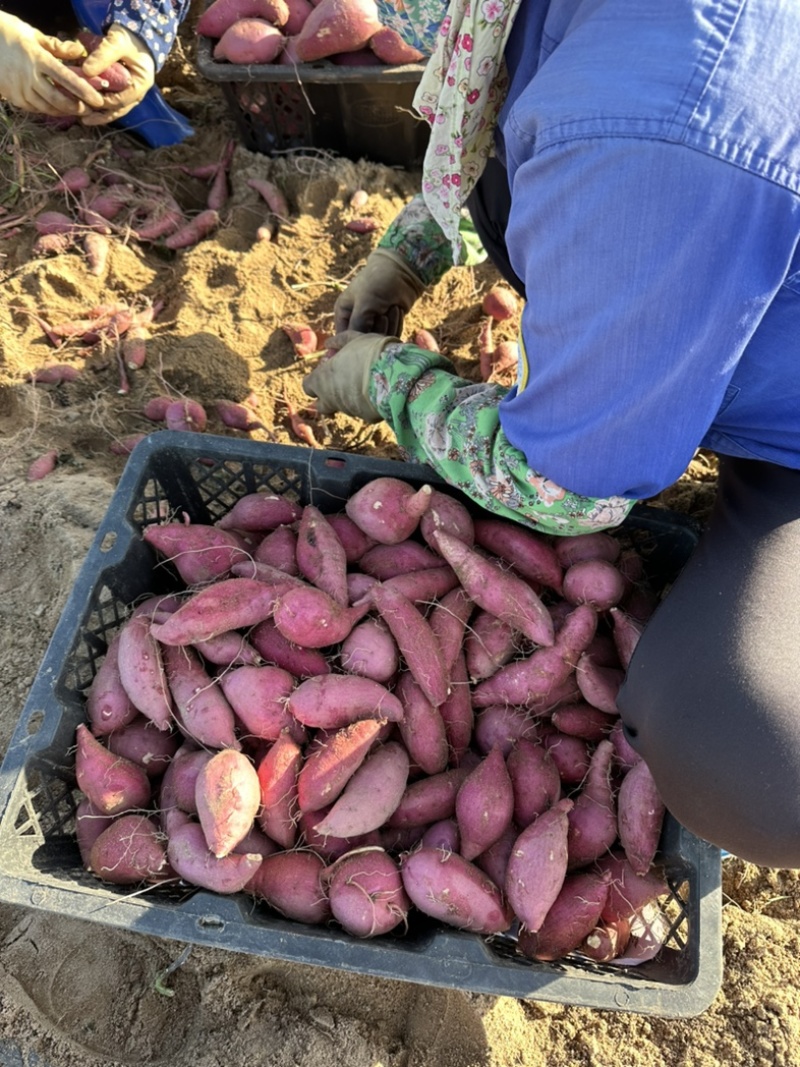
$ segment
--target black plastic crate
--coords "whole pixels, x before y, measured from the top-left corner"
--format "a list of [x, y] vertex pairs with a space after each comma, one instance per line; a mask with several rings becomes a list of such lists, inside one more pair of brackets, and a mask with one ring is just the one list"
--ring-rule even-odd
[[[574, 956], [548, 964], [516, 956], [512, 937], [485, 938], [444, 926], [415, 912], [407, 932], [361, 941], [334, 927], [312, 927], [286, 920], [241, 893], [231, 898], [192, 888], [152, 887], [143, 896], [99, 881], [83, 869], [74, 835], [78, 799], [72, 752], [76, 725], [85, 719], [84, 695], [110, 640], [128, 614], [131, 603], [149, 593], [166, 592], [168, 576], [140, 535], [144, 526], [184, 512], [195, 522], [217, 521], [243, 494], [264, 488], [329, 512], [341, 509], [348, 496], [376, 476], [392, 475], [416, 484], [441, 484], [429, 468], [340, 453], [162, 430], [144, 439], [132, 453], [56, 628], [0, 769], [0, 900], [166, 938], [274, 958], [443, 987], [669, 1017], [688, 1017], [701, 1013], [715, 997], [721, 982], [721, 875], [719, 850], [694, 836], [668, 816], [660, 848], [671, 895], [664, 908], [671, 921], [670, 935], [657, 958], [635, 968], [597, 965]], [[653, 580], [662, 585], [674, 577], [696, 544], [697, 532], [690, 520], [658, 509], [637, 506], [623, 529], [639, 549]]]
[[266, 155], [288, 150], [315, 149], [331, 152], [356, 160], [363, 159], [392, 166], [417, 167], [422, 163], [428, 141], [429, 125], [412, 114], [412, 102], [424, 65], [345, 67], [326, 60], [293, 66], [272, 64], [246, 66], [213, 60], [213, 41], [205, 37], [198, 37], [196, 68], [208, 80], [221, 85], [245, 148]]

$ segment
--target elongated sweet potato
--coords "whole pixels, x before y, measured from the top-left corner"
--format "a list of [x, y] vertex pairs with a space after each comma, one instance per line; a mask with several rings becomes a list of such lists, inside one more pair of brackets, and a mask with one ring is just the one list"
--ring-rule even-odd
[[343, 606], [349, 605], [346, 579], [347, 561], [345, 549], [334, 529], [320, 510], [311, 504], [305, 506], [297, 530], [296, 558], [300, 573], [311, 583], [326, 593]]
[[523, 925], [530, 931], [537, 932], [560, 891], [567, 873], [567, 840], [569, 825], [568, 817], [573, 805], [572, 799], [562, 798], [551, 808], [538, 817], [520, 833], [512, 849], [506, 874], [505, 893], [510, 906]]
[[473, 545], [475, 538], [474, 520], [465, 506], [450, 495], [437, 489], [432, 489], [428, 508], [420, 519], [419, 532], [428, 545], [435, 548], [433, 537], [435, 530], [441, 530], [456, 537], [467, 545]]
[[447, 698], [437, 709], [444, 725], [444, 730], [449, 752], [449, 761], [454, 766], [459, 766], [469, 749], [473, 735], [475, 720], [465, 658], [461, 653], [456, 659], [450, 671], [450, 690]]
[[562, 594], [563, 569], [555, 550], [544, 537], [531, 530], [499, 518], [481, 517], [474, 524], [476, 542], [493, 555], [502, 558], [524, 577], [539, 582], [558, 593]]
[[345, 930], [353, 936], [365, 938], [377, 936], [388, 932], [407, 920], [410, 902], [405, 891], [397, 862], [382, 848], [371, 847], [357, 849], [346, 854], [323, 872], [332, 914]]
[[208, 674], [199, 657], [190, 647], [164, 645], [164, 657], [169, 686], [174, 700], [176, 720], [182, 732], [200, 744], [213, 749], [226, 748], [240, 749], [241, 745], [235, 734], [235, 720], [233, 711], [217, 681]]
[[299, 727], [287, 707], [287, 701], [295, 685], [295, 680], [289, 672], [272, 665], [244, 666], [222, 673], [219, 678], [219, 684], [232, 709], [248, 735], [270, 741], [276, 740], [286, 730], [297, 741], [301, 743], [305, 740], [305, 731]]
[[569, 814], [568, 865], [570, 870], [585, 866], [595, 860], [612, 846], [617, 836], [617, 810], [611, 783], [611, 762], [613, 755], [613, 744], [605, 739], [598, 744], [592, 756], [585, 782]]
[[303, 761], [302, 748], [287, 734], [281, 734], [258, 764], [257, 769], [261, 804], [257, 817], [258, 823], [265, 834], [284, 848], [292, 848], [297, 841], [298, 796], [298, 777]]
[[286, 498], [263, 492], [254, 492], [239, 498], [233, 506], [217, 523], [219, 528], [260, 532], [268, 532], [281, 525], [291, 524], [302, 516], [302, 507]]
[[275, 603], [275, 595], [270, 586], [255, 579], [234, 577], [217, 581], [195, 592], [165, 622], [152, 625], [151, 635], [162, 645], [191, 645], [198, 641], [208, 640], [226, 631], [252, 626], [262, 621], [272, 613]]
[[330, 662], [322, 652], [316, 649], [303, 648], [286, 638], [277, 628], [272, 619], [266, 619], [251, 630], [249, 636], [251, 642], [265, 662], [281, 668], [299, 679], [325, 674], [331, 671]]
[[523, 636], [506, 621], [499, 619], [490, 613], [480, 609], [472, 618], [464, 643], [467, 667], [470, 680], [475, 683], [491, 677], [520, 651], [524, 642]]
[[518, 940], [518, 947], [523, 954], [534, 959], [549, 961], [559, 959], [577, 949], [598, 923], [608, 895], [608, 877], [593, 871], [582, 871], [567, 875], [560, 891], [536, 934], [524, 928]]
[[377, 545], [367, 550], [359, 561], [359, 569], [381, 581], [416, 570], [422, 570], [441, 566], [442, 561], [440, 556], [415, 540], [408, 540], [392, 545]]
[[341, 793], [349, 779], [361, 765], [380, 734], [382, 728], [379, 720], [365, 719], [331, 733], [322, 744], [308, 752], [298, 776], [298, 804], [301, 812], [315, 811], [333, 803]]
[[425, 827], [432, 823], [455, 816], [456, 797], [459, 789], [469, 772], [468, 768], [461, 767], [419, 779], [408, 785], [398, 806], [386, 822], [388, 826], [395, 829], [406, 829], [412, 827]]
[[419, 910], [449, 925], [483, 934], [500, 933], [510, 928], [513, 917], [503, 898], [500, 889], [475, 865], [467, 861], [459, 854], [434, 848], [422, 847], [403, 856], [401, 862], [401, 874], [406, 893]]
[[619, 787], [617, 803], [619, 838], [629, 862], [637, 875], [645, 875], [651, 866], [658, 848], [665, 812], [665, 806], [648, 766], [643, 759], [627, 771]]
[[409, 770], [409, 758], [404, 746], [391, 741], [376, 748], [354, 773], [324, 819], [315, 825], [317, 833], [343, 838], [350, 838], [364, 834], [383, 825], [396, 809], [405, 791]]
[[289, 694], [287, 708], [289, 713], [299, 722], [308, 727], [335, 730], [363, 719], [398, 722], [403, 718], [404, 710], [401, 700], [381, 684], [367, 678], [338, 674], [329, 674], [306, 679]]
[[258, 775], [248, 757], [233, 749], [226, 749], [214, 754], [201, 768], [196, 781], [196, 802], [198, 817], [210, 851], [219, 859], [231, 853], [252, 827], [261, 801]]
[[412, 761], [427, 774], [436, 774], [444, 771], [448, 765], [449, 745], [444, 721], [438, 707], [432, 704], [408, 671], [400, 675], [394, 690], [403, 707], [403, 714], [397, 728]]
[[523, 737], [516, 742], [506, 758], [506, 767], [511, 782], [513, 794], [513, 818], [520, 831], [531, 824], [536, 818], [555, 804], [561, 798], [562, 784], [558, 769], [549, 752], [542, 744], [537, 744]]
[[460, 853], [466, 860], [473, 860], [498, 840], [511, 824], [514, 812], [514, 791], [503, 754], [499, 747], [494, 747], [468, 775], [459, 790], [456, 799], [456, 817], [459, 829]]
[[388, 583], [379, 583], [370, 590], [367, 601], [375, 607], [393, 635], [409, 670], [431, 704], [438, 707], [447, 699], [449, 681], [440, 649], [429, 623], [422, 614], [406, 596]]
[[208, 848], [202, 828], [198, 823], [184, 822], [173, 830], [170, 834], [167, 846], [167, 857], [172, 868], [185, 882], [222, 894], [231, 894], [239, 892], [250, 882], [263, 860], [262, 855], [232, 852], [221, 858], [215, 857]]
[[118, 656], [118, 666], [121, 682], [133, 705], [161, 730], [168, 730], [171, 724], [173, 707], [164, 667], [161, 650], [152, 633], [150, 620], [147, 616], [134, 614], [123, 626], [119, 633]]
[[446, 672], [451, 671], [464, 646], [464, 635], [474, 607], [473, 603], [461, 587], [457, 586], [449, 592], [441, 596], [434, 605], [428, 617], [428, 621], [440, 647]]
[[162, 558], [171, 561], [185, 584], [191, 586], [204, 584], [228, 575], [234, 562], [247, 559], [247, 554], [239, 540], [228, 532], [211, 525], [173, 522], [161, 525], [152, 524], [144, 528], [142, 539], [156, 550]]
[[576, 682], [585, 701], [610, 716], [618, 714], [617, 698], [625, 673], [621, 668], [605, 667], [598, 664], [590, 654], [584, 653], [579, 657], [576, 669]]

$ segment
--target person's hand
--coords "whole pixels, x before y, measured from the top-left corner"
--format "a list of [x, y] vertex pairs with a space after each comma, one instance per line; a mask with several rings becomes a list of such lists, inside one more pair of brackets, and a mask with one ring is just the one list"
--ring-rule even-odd
[[424, 284], [411, 269], [400, 254], [390, 249], [377, 248], [368, 257], [364, 267], [337, 300], [334, 310], [336, 332], [350, 330], [396, 336], [400, 334], [405, 316], [424, 290]]
[[102, 110], [84, 118], [84, 125], [103, 125], [121, 118], [140, 102], [155, 82], [155, 60], [143, 40], [116, 22], [108, 30], [103, 39], [83, 63], [83, 72], [90, 77], [98, 76], [116, 61], [127, 69], [130, 75], [130, 85], [120, 92], [103, 94]]
[[303, 379], [303, 388], [307, 394], [317, 398], [316, 410], [323, 415], [341, 412], [361, 419], [366, 422], [379, 422], [382, 418], [369, 397], [369, 387], [372, 369], [386, 344], [399, 339], [378, 334], [363, 334], [352, 331], [345, 331], [328, 342], [328, 347], [338, 349], [334, 355], [323, 359], [313, 371]]
[[53, 116], [83, 116], [104, 103], [102, 95], [66, 64], [79, 62], [85, 55], [85, 48], [78, 41], [61, 41], [57, 38], [46, 35], [12, 15], [0, 12], [0, 96], [14, 106], [36, 113]]

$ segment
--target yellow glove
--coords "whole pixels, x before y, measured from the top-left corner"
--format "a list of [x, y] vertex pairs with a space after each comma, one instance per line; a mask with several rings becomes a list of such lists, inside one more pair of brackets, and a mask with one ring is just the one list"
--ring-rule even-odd
[[363, 268], [337, 300], [334, 309], [336, 331], [354, 330], [396, 336], [401, 332], [404, 317], [424, 290], [424, 285], [400, 254], [391, 249], [377, 248], [369, 255]]
[[54, 116], [82, 116], [104, 104], [103, 96], [65, 63], [80, 61], [85, 55], [85, 48], [78, 41], [61, 41], [57, 38], [46, 35], [14, 16], [6, 13], [0, 13], [0, 96], [14, 106], [36, 113]]
[[377, 422], [383, 419], [369, 397], [369, 386], [373, 367], [387, 343], [399, 341], [397, 337], [387, 337], [380, 334], [360, 334], [353, 331], [345, 331], [328, 342], [328, 347], [338, 349], [334, 355], [323, 360], [303, 381], [303, 389], [311, 396], [317, 398], [316, 410], [322, 415], [342, 412], [367, 422]]
[[101, 42], [83, 63], [83, 72], [90, 77], [97, 76], [117, 61], [129, 71], [131, 84], [121, 92], [104, 94], [102, 111], [91, 115], [84, 120], [84, 125], [103, 125], [121, 118], [141, 101], [155, 81], [155, 60], [143, 40], [117, 23], [111, 25]]

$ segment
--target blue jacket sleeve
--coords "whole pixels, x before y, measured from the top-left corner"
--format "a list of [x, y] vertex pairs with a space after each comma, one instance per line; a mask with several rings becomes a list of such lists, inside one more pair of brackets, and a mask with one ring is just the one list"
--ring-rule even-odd
[[116, 22], [129, 30], [144, 41], [153, 56], [157, 71], [163, 67], [176, 38], [179, 25], [188, 13], [192, 0], [113, 0], [106, 21], [105, 28]]

